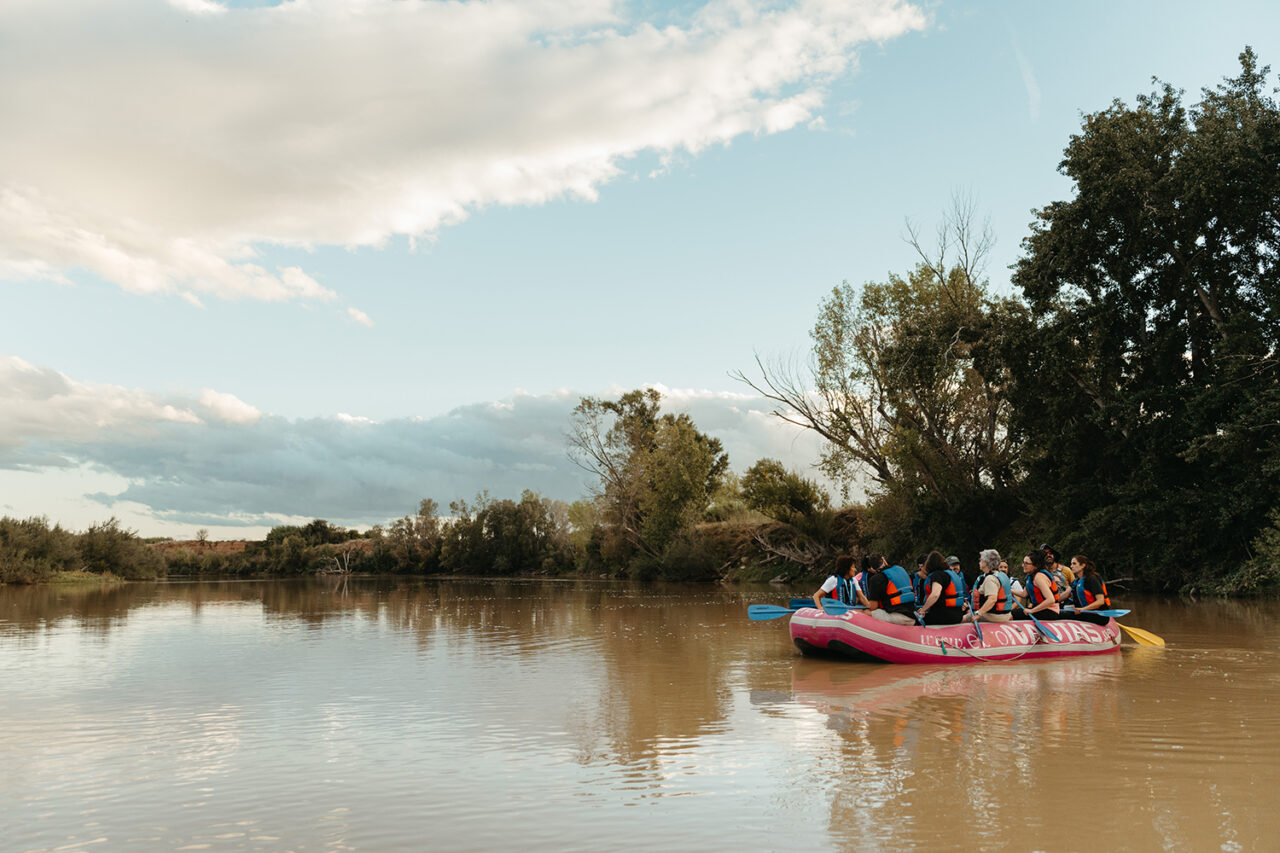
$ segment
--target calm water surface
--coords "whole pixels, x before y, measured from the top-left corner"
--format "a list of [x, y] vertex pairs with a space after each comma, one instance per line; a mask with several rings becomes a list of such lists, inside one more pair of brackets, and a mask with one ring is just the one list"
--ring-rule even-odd
[[789, 643], [785, 621], [750, 622], [748, 603], [785, 603], [790, 591], [550, 582], [308, 580], [0, 589], [0, 849], [17, 851], [284, 850], [935, 850], [1275, 850], [1280, 842], [1280, 604], [1133, 602], [1128, 623], [1165, 636], [1166, 650], [1127, 646], [1117, 655], [1058, 662], [909, 667], [806, 660]]

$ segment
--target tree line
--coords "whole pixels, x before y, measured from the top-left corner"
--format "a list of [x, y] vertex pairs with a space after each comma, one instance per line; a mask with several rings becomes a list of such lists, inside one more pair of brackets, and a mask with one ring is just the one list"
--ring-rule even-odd
[[687, 414], [662, 413], [658, 391], [639, 389], [611, 399], [583, 398], [570, 418], [570, 456], [592, 477], [593, 493], [571, 504], [526, 491], [519, 500], [458, 499], [445, 512], [425, 499], [413, 514], [362, 533], [316, 521], [277, 528], [239, 554], [225, 555], [197, 546], [158, 554], [113, 521], [73, 535], [40, 519], [0, 519], [0, 580], [36, 580], [72, 566], [137, 578], [171, 574], [281, 575], [357, 571], [500, 576], [530, 573], [700, 580], [793, 578], [818, 574], [835, 553], [879, 551], [905, 558], [933, 547], [964, 555], [992, 545], [1010, 554], [1048, 540], [1064, 553], [1089, 553], [1109, 577], [1128, 576], [1139, 589], [1246, 594], [1280, 590], [1280, 111], [1252, 49], [1244, 49], [1238, 75], [1204, 91], [1194, 105], [1168, 85], [1089, 115], [1069, 141], [1058, 169], [1074, 183], [1073, 196], [1038, 209], [1013, 270], [1011, 295], [993, 295], [983, 272], [993, 241], [969, 200], [957, 198], [930, 246], [909, 226], [918, 264], [885, 280], [836, 287], [819, 305], [808, 360], [802, 364], [762, 360], [738, 378], [775, 403], [775, 413], [824, 440], [818, 468], [841, 489], [842, 507], [814, 481], [765, 458], [736, 475], [719, 440], [700, 431]]

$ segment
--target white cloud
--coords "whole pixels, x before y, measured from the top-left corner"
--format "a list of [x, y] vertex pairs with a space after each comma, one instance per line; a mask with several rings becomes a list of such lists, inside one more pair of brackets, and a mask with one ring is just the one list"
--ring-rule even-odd
[[365, 326], [371, 328], [375, 325], [373, 320], [364, 312], [354, 307], [348, 307], [347, 314], [353, 321]]
[[30, 443], [44, 441], [69, 442], [90, 440], [114, 430], [125, 430], [140, 438], [168, 424], [200, 424], [200, 419], [188, 405], [176, 400], [170, 401], [140, 390], [78, 382], [51, 368], [37, 367], [13, 356], [0, 356], [0, 454], [9, 465], [30, 464], [40, 466], [65, 464], [65, 458], [55, 453], [36, 453]]
[[212, 417], [230, 424], [250, 424], [255, 423], [262, 417], [262, 413], [256, 408], [240, 400], [232, 394], [218, 392], [210, 389], [203, 389], [198, 402], [208, 413]]
[[826, 82], [850, 70], [859, 43], [888, 39], [925, 24], [921, 11], [899, 0], [802, 0], [783, 6], [750, 0], [714, 1], [678, 25], [625, 20], [625, 6], [604, 0], [466, 3], [393, 0], [299, 0], [265, 8], [231, 9], [209, 0], [65, 1], [1, 5], [0, 102], [6, 129], [0, 136], [0, 276], [62, 280], [74, 268], [85, 268], [133, 292], [273, 300], [331, 300], [337, 295], [299, 268], [268, 269], [256, 262], [256, 246], [378, 246], [395, 236], [422, 237], [488, 204], [533, 205], [567, 195], [590, 199], [638, 153], [695, 152], [743, 134], [780, 132], [816, 120]]
[[[376, 421], [343, 413], [327, 418], [292, 420], [266, 415], [230, 394], [206, 389], [196, 399], [166, 398], [143, 391], [80, 383], [55, 370], [33, 366], [14, 357], [0, 357], [0, 485], [49, 473], [47, 490], [25, 486], [20, 495], [6, 495], [5, 513], [22, 516], [47, 514], [56, 522], [79, 495], [66, 494], [87, 478], [110, 477], [111, 486], [89, 495], [99, 508], [97, 519], [116, 513], [148, 536], [186, 526], [218, 528], [271, 526], [287, 519], [322, 517], [349, 526], [382, 522], [411, 511], [424, 496], [443, 504], [487, 490], [496, 498], [517, 498], [525, 488], [552, 498], [573, 500], [588, 494], [584, 474], [567, 456], [566, 434], [571, 413], [581, 394], [564, 389], [545, 395], [517, 393], [507, 399], [465, 405], [438, 417]], [[766, 455], [811, 476], [818, 449], [814, 438], [770, 415], [766, 400], [744, 393], [658, 388], [667, 410], [688, 412], [700, 429], [720, 439], [738, 472]]]

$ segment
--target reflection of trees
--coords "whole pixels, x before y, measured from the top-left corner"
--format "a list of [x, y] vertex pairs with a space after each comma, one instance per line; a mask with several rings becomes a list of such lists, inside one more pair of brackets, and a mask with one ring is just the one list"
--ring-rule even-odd
[[[831, 833], [843, 843], [869, 849], [903, 843], [902, 814], [918, 817], [904, 836], [926, 848], [951, 846], [959, 834], [995, 847], [1007, 846], [1009, 827], [1022, 827], [1043, 808], [1054, 817], [1072, 794], [1065, 781], [1087, 767], [1087, 754], [1118, 737], [1121, 712], [1113, 682], [1125, 665], [1119, 654], [1100, 657], [1006, 665], [967, 665], [943, 669], [920, 666], [865, 665], [807, 660], [796, 661], [793, 673], [794, 699], [825, 714], [840, 766], [831, 807]], [[1049, 761], [1065, 755], [1063, 775], [1048, 771]]]
[[[690, 742], [723, 722], [730, 693], [727, 678], [741, 661], [742, 645], [725, 641], [729, 631], [745, 642], [777, 650], [777, 632], [759, 630], [742, 617], [743, 603], [705, 586], [632, 586], [594, 581], [544, 582], [325, 577], [282, 580], [128, 584], [105, 587], [0, 587], [0, 605], [8, 616], [7, 631], [36, 632], [69, 619], [85, 630], [107, 632], [125, 623], [131, 612], [144, 607], [187, 607], [194, 614], [222, 604], [258, 606], [267, 617], [319, 628], [337, 620], [373, 621], [397, 634], [412, 636], [421, 650], [446, 654], [451, 667], [475, 669], [477, 679], [509, 679], [549, 695], [529, 698], [562, 715], [557, 728], [568, 735], [579, 763], [621, 764], [647, 782], [660, 780], [664, 753], [671, 744]], [[562, 672], [564, 677], [547, 687], [546, 673]]]

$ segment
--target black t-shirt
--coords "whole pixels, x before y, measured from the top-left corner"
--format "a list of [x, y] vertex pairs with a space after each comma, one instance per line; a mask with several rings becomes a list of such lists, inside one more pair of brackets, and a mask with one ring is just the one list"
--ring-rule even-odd
[[906, 604], [892, 605], [888, 604], [888, 579], [882, 571], [871, 573], [867, 583], [867, 598], [874, 602], [878, 602], [882, 608], [889, 612], [897, 612], [912, 615], [914, 611], [914, 605]]
[[1095, 575], [1091, 576], [1086, 576], [1083, 581], [1083, 588], [1094, 595], [1094, 600], [1105, 599], [1106, 595], [1103, 583], [1099, 576]]
[[[956, 606], [948, 608], [945, 603], [947, 586], [951, 583], [951, 576], [944, 570], [936, 570], [928, 576], [926, 582], [925, 595], [927, 600], [932, 591], [933, 583], [941, 585], [942, 593], [930, 609], [930, 613], [935, 609], [940, 609], [962, 611], [962, 601], [960, 597], [963, 591], [959, 589], [956, 590]], [[919, 604], [923, 606], [924, 600]]]

